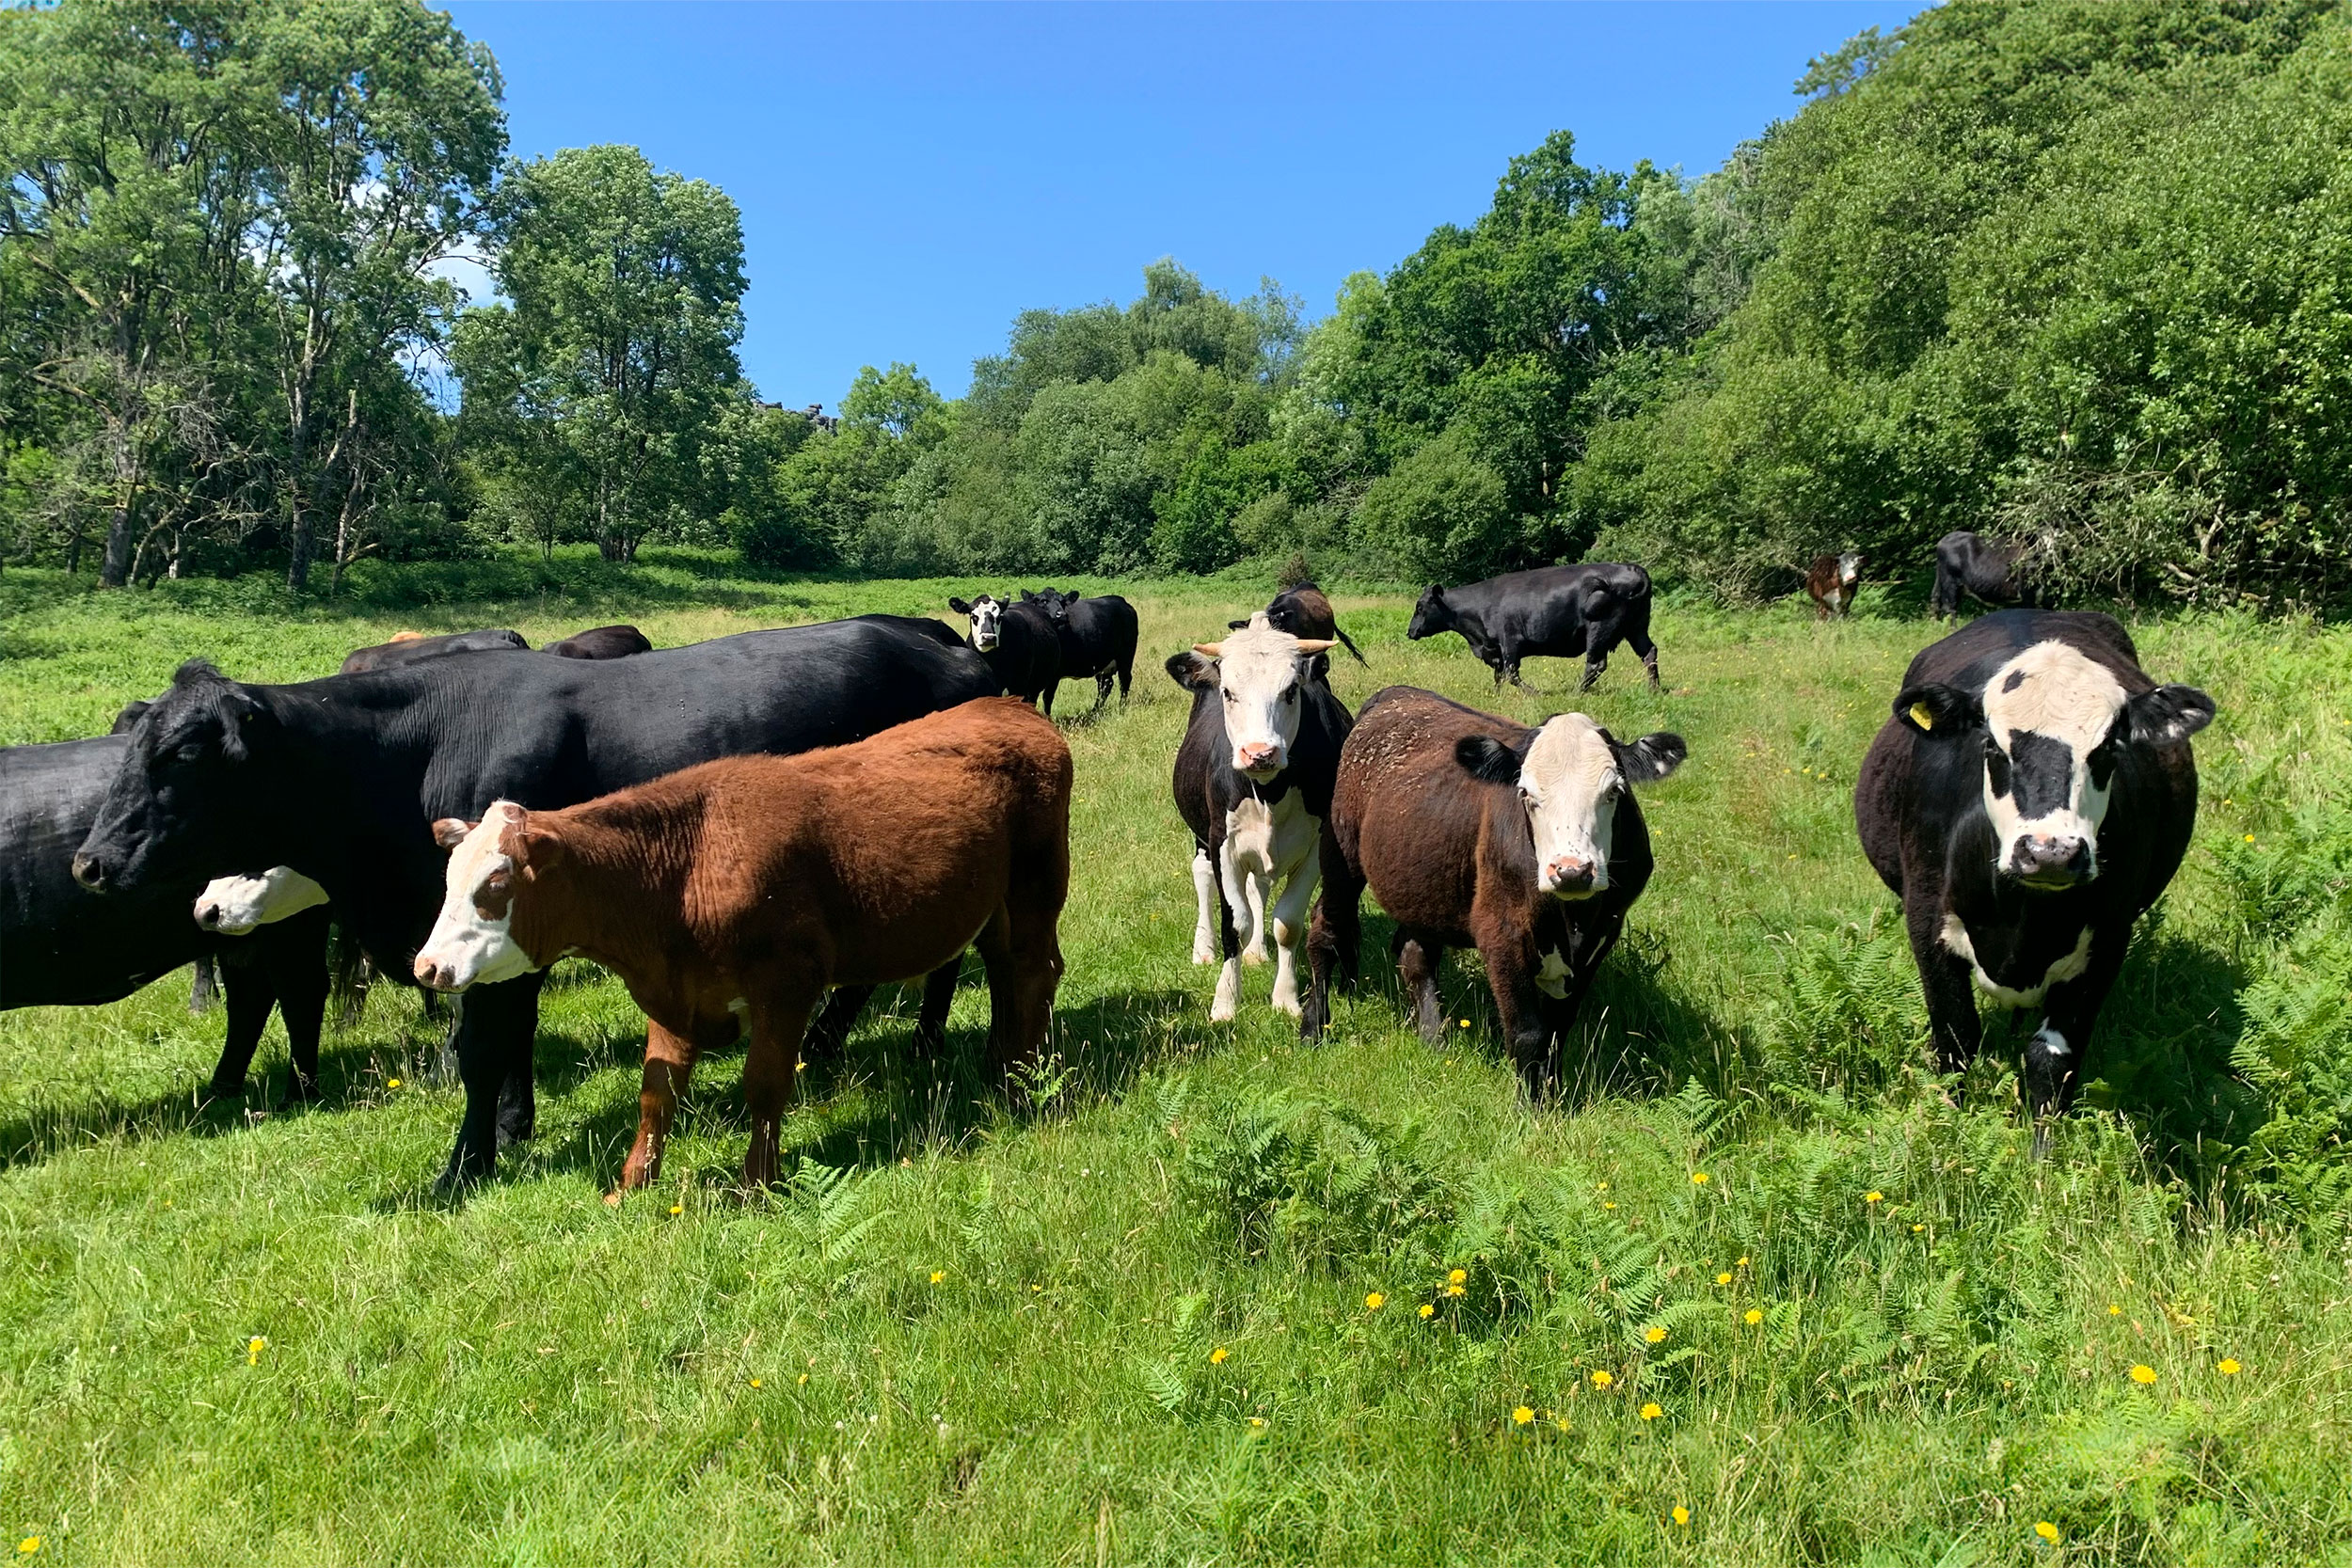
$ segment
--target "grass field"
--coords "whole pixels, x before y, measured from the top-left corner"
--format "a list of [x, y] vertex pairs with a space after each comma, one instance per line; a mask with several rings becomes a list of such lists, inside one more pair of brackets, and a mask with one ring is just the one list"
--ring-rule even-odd
[[[1663, 607], [1661, 696], [1623, 657], [1588, 700], [1499, 696], [1458, 639], [1407, 644], [1405, 598], [1338, 596], [1373, 668], [1335, 667], [1345, 701], [1406, 681], [1524, 718], [1581, 705], [1621, 734], [1678, 729], [1691, 761], [1645, 798], [1660, 869], [1595, 997], [1568, 1102], [1532, 1111], [1490, 1032], [1483, 983], [1457, 955], [1444, 987], [1457, 1037], [1433, 1053], [1403, 1030], [1373, 922], [1365, 985], [1321, 1050], [1303, 1049], [1253, 969], [1237, 1025], [1206, 1022], [1213, 971], [1190, 965], [1189, 847], [1167, 791], [1185, 706], [1158, 662], [1264, 596], [1247, 583], [1134, 587], [1145, 641], [1132, 703], [1068, 728], [1078, 781], [1055, 1058], [1020, 1117], [977, 1070], [985, 990], [960, 993], [946, 1066], [906, 1063], [914, 993], [868, 1016], [844, 1069], [814, 1076], [786, 1131], [792, 1185], [749, 1199], [730, 1183], [746, 1135], [732, 1055], [703, 1069], [657, 1192], [606, 1208], [634, 1119], [642, 1022], [617, 983], [577, 962], [558, 970], [542, 1017], [539, 1136], [460, 1204], [431, 1199], [460, 1103], [414, 995], [384, 987], [326, 1047], [325, 1101], [293, 1115], [193, 1105], [223, 1021], [188, 1015], [183, 976], [112, 1007], [0, 1015], [0, 1524], [42, 1561], [1559, 1561], [1975, 1563], [2352, 1561], [2352, 1262], [2320, 1053], [2347, 1042], [2335, 914], [2295, 876], [2339, 830], [2352, 750], [2352, 632], [2205, 617], [2136, 626], [2148, 669], [2212, 690], [2221, 716], [2197, 744], [2206, 797], [2190, 862], [2140, 941], [2092, 1049], [2090, 1105], [2033, 1164], [1999, 1028], [1958, 1110], [1922, 1067], [1923, 1016], [1893, 906], [1853, 843], [1852, 772], [1928, 624]], [[667, 558], [637, 572], [416, 573], [342, 611], [213, 583], [102, 598], [9, 572], [0, 741], [87, 736], [199, 652], [245, 679], [302, 679], [394, 629], [512, 625], [537, 640], [626, 617], [662, 644], [865, 610], [931, 612], [977, 583], [768, 583]], [[2306, 1051], [2263, 1081], [2247, 1053], [2285, 1028]], [[2299, 1013], [2250, 1001], [2317, 975]], [[1538, 660], [1530, 678], [1565, 689], [1573, 668]], [[284, 1040], [274, 1024], [262, 1064], [283, 1084]]]

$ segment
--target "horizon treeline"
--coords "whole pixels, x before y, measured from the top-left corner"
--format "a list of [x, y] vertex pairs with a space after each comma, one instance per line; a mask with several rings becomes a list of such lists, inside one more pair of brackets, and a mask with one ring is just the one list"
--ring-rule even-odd
[[[624, 562], [648, 538], [735, 546], [762, 565], [868, 574], [1200, 574], [1248, 560], [1382, 580], [1455, 580], [1567, 559], [1642, 561], [1662, 580], [1734, 601], [1787, 591], [1813, 553], [1856, 547], [1900, 572], [1962, 527], [2026, 544], [2062, 591], [2286, 609], [2341, 602], [2352, 585], [2352, 35], [2341, 0], [2073, 0], [1943, 7], [1821, 57], [1795, 87], [1804, 103], [1707, 175], [1585, 167], [1565, 130], [1508, 164], [1483, 215], [1348, 283], [1319, 321], [1270, 278], [1246, 298], [1215, 292], [1170, 257], [1147, 264], [1134, 300], [1023, 311], [955, 400], [909, 364], [862, 370], [831, 420], [761, 402], [737, 360], [746, 288], [740, 214], [719, 189], [611, 145], [509, 159], [495, 61], [441, 16], [405, 0], [69, 0], [0, 16], [0, 545], [8, 560], [94, 571], [108, 584], [198, 573], [280, 572], [294, 588], [369, 556], [412, 560], [586, 540]], [[443, 276], [459, 256], [486, 261], [498, 297], [469, 303]]]

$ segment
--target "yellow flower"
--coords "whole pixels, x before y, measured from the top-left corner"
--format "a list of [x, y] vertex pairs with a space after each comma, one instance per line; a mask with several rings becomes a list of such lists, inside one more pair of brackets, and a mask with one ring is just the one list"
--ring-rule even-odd
[[1732, 1273], [1725, 1271], [1718, 1274], [1715, 1280], [1719, 1286], [1726, 1286], [1730, 1284], [1734, 1277]]
[[2129, 1375], [2134, 1382], [2146, 1386], [2154, 1384], [2157, 1380], [2157, 1375], [2153, 1369], [2144, 1364], [2136, 1364], [2130, 1370]]
[[1705, 1185], [1710, 1179], [1708, 1173], [1703, 1172], [1692, 1172], [1690, 1177], [1691, 1182], [1694, 1185]]
[[2122, 1316], [2122, 1310], [2120, 1305], [2110, 1304], [2106, 1309], [2109, 1316]]
[[809, 1373], [803, 1372], [798, 1376], [798, 1386], [804, 1386], [808, 1384], [810, 1380]]
[[1644, 1404], [1639, 1412], [1641, 1418], [1646, 1421], [1656, 1419], [1663, 1416], [1662, 1407], [1653, 1401]]
[[682, 1204], [671, 1206], [669, 1212], [673, 1215], [677, 1215], [682, 1214], [683, 1211]]
[[1671, 1517], [1677, 1526], [1688, 1526], [1691, 1516], [1689, 1509], [1685, 1505], [1677, 1504], [1671, 1513]]
[[1917, 1234], [1923, 1232], [1925, 1228], [1924, 1224], [1915, 1223], [1911, 1227], [1913, 1234]]
[[1596, 1370], [1591, 1374], [1591, 1381], [1597, 1388], [1605, 1389], [1611, 1386], [1613, 1382], [1613, 1376], [1605, 1370]]
[[1467, 1275], [1465, 1270], [1458, 1268], [1451, 1270], [1448, 1275], [1448, 1284], [1460, 1285], [1466, 1281]]
[[1604, 1202], [1604, 1209], [1607, 1211], [1613, 1211], [1617, 1206], [1614, 1200]]
[[1667, 1338], [1667, 1331], [1662, 1325], [1653, 1324], [1646, 1327], [1644, 1332], [1644, 1338], [1646, 1342], [1653, 1345], [1661, 1343]]
[[1597, 1190], [1606, 1192], [1610, 1187], [1610, 1183], [1604, 1180], [1597, 1183]]
[[2256, 841], [2254, 834], [2250, 833], [2244, 834], [2244, 843], [2251, 844]]
[[1263, 1418], [1253, 1416], [1248, 1418], [1251, 1429], [1263, 1429], [1266, 1423]]
[[930, 1275], [930, 1284], [936, 1285], [943, 1283], [946, 1275], [944, 1270], [934, 1270]]
[[1220, 1346], [1213, 1350], [1209, 1358], [1213, 1365], [1220, 1365], [1228, 1358], [1230, 1354], [1227, 1348]]
[[1760, 1324], [1763, 1315], [1759, 1309], [1750, 1307], [1744, 1315], [1744, 1322], [1751, 1326]]
[[247, 1345], [248, 1366], [257, 1365], [261, 1353], [267, 1347], [269, 1342], [265, 1337], [256, 1336], [250, 1338]]
[[1380, 1309], [1385, 1304], [1385, 1297], [1381, 1292], [1374, 1291], [1366, 1295], [1364, 1302], [1365, 1307], [1369, 1310], [1375, 1311]]
[[1423, 1319], [1428, 1319], [1434, 1316], [1436, 1309], [1434, 1305], [1423, 1303], [1419, 1309], [1419, 1316]]
[[1453, 1284], [1446, 1287], [1445, 1294], [1450, 1297], [1461, 1298], [1466, 1292], [1466, 1288], [1458, 1284]]
[[2053, 1523], [2045, 1520], [2037, 1522], [2034, 1528], [2034, 1533], [2048, 1544], [2057, 1544], [2060, 1539], [2060, 1532]]
[[1866, 1194], [1865, 1198], [1866, 1203], [1875, 1204], [1883, 1200], [1884, 1195], [1876, 1189]]
[[1555, 1417], [1554, 1423], [1557, 1430], [1565, 1433], [1570, 1428], [1568, 1420], [1565, 1415]]
[[2235, 1376], [2241, 1370], [2240, 1364], [2233, 1358], [2224, 1358], [2217, 1364], [2216, 1370], [2223, 1375]]
[[1532, 1423], [1534, 1418], [1534, 1413], [1533, 1409], [1523, 1404], [1515, 1408], [1511, 1413], [1511, 1419], [1515, 1425], [1524, 1426]]
[[1737, 1261], [1736, 1267], [1741, 1268], [1745, 1268], [1749, 1266], [1750, 1260], [1749, 1257], [1743, 1255]]
[[763, 1387], [763, 1382], [760, 1378], [755, 1377], [750, 1380], [750, 1386], [755, 1389]]
[[18, 1554], [29, 1556], [41, 1550], [42, 1538], [37, 1535], [24, 1537], [17, 1545]]
[[402, 1086], [402, 1080], [395, 1078], [387, 1079], [387, 1087], [392, 1089], [396, 1089]]

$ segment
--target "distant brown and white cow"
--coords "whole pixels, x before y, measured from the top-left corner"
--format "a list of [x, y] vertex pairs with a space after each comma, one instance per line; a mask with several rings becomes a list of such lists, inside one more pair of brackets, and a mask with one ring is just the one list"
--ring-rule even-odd
[[1815, 604], [1818, 620], [1851, 615], [1863, 558], [1857, 551], [1836, 555], [1823, 554], [1816, 557], [1806, 574], [1806, 591]]
[[2042, 1117], [2070, 1103], [2097, 1016], [2121, 970], [2135, 922], [2158, 897], [2182, 861], [2194, 826], [2198, 784], [2189, 737], [2212, 721], [2215, 705], [2201, 689], [2155, 683], [2140, 669], [2130, 635], [2111, 616], [2079, 612], [2012, 610], [1987, 614], [1919, 653], [1862, 766], [1854, 798], [1859, 836], [1871, 864], [1901, 900], [1941, 1070], [1957, 1073], [1976, 1057], [1982, 1036], [1973, 986], [2006, 1009], [2042, 1009], [2043, 1021], [2023, 1053], [2038, 1152], [2048, 1136]]
[[532, 812], [501, 800], [481, 822], [438, 821], [435, 835], [451, 848], [444, 906], [414, 966], [421, 983], [442, 991], [512, 979], [576, 952], [614, 971], [649, 1019], [639, 1132], [619, 1181], [623, 1193], [654, 1179], [676, 1101], [700, 1051], [751, 1037], [743, 1084], [753, 1127], [742, 1174], [752, 1186], [776, 1176], [779, 1123], [810, 1014], [828, 987], [878, 985], [932, 973], [977, 944], [992, 987], [992, 1055], [1009, 1073], [1041, 1045], [1062, 967], [1057, 927], [1069, 884], [1070, 751], [1052, 723], [1018, 699], [986, 698], [905, 723], [854, 744], [791, 756], [747, 756], [711, 762], [563, 811]]
[[1197, 965], [1216, 961], [1220, 935], [1224, 961], [1209, 1016], [1219, 1022], [1236, 1016], [1243, 963], [1262, 963], [1269, 931], [1278, 953], [1273, 1006], [1296, 1017], [1299, 1011], [1296, 956], [1318, 876], [1318, 846], [1341, 749], [1353, 720], [1328, 686], [1330, 641], [1299, 639], [1272, 627], [1261, 611], [1246, 629], [1169, 657], [1166, 666], [1172, 679], [1194, 694], [1192, 709], [1171, 778], [1176, 804], [1197, 841], [1193, 870], [1198, 912], [1192, 957]]
[[1436, 978], [1447, 945], [1474, 945], [1483, 957], [1504, 1035], [1531, 1095], [1542, 1096], [1556, 1077], [1559, 1043], [1654, 869], [1650, 841], [1631, 787], [1667, 777], [1687, 754], [1680, 736], [1660, 732], [1625, 744], [1582, 713], [1558, 714], [1534, 730], [1415, 688], [1393, 687], [1368, 700], [1343, 748], [1322, 853], [1324, 891], [1308, 942], [1312, 977], [1301, 1035], [1313, 1039], [1327, 1026], [1332, 971], [1352, 982], [1359, 960], [1359, 900], [1367, 884], [1396, 925], [1400, 974], [1423, 1038], [1436, 1044], [1445, 1028]]

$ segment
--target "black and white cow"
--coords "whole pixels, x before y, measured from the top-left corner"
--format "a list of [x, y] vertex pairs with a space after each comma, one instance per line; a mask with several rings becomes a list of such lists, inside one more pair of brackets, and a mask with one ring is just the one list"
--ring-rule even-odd
[[[450, 658], [283, 687], [242, 685], [193, 661], [138, 721], [72, 867], [78, 881], [120, 898], [160, 886], [187, 900], [208, 879], [287, 865], [320, 882], [333, 900], [338, 920], [384, 975], [405, 977], [441, 904], [446, 860], [429, 827], [440, 817], [478, 818], [500, 798], [535, 808], [569, 805], [716, 757], [845, 744], [918, 716], [998, 691], [996, 676], [937, 620], [869, 617], [748, 634], [619, 659]], [[535, 1117], [531, 1070], [541, 974], [470, 991], [453, 1040], [468, 1102], [444, 1182], [454, 1186], [490, 1173], [501, 1137], [528, 1136]]]
[[1630, 645], [1645, 663], [1652, 688], [1660, 684], [1656, 648], [1648, 634], [1652, 594], [1649, 575], [1639, 565], [1590, 562], [1513, 573], [1458, 587], [1429, 586], [1421, 597], [1406, 633], [1411, 641], [1456, 631], [1493, 672], [1498, 688], [1505, 678], [1521, 687], [1520, 663], [1526, 657], [1584, 657], [1584, 670], [1579, 690], [1590, 689], [1606, 667], [1609, 654], [1621, 641]]
[[1024, 591], [1023, 599], [1044, 607], [1057, 627], [1062, 653], [1060, 679], [1079, 680], [1090, 677], [1097, 681], [1097, 700], [1089, 717], [1105, 706], [1115, 679], [1123, 705], [1131, 687], [1133, 664], [1139, 643], [1139, 619], [1133, 606], [1120, 594], [1083, 597], [1072, 591], [1057, 592], [1050, 587], [1036, 594]]
[[1047, 610], [1034, 602], [999, 600], [985, 592], [968, 602], [959, 596], [948, 599], [950, 610], [968, 618], [970, 628], [968, 643], [998, 676], [1005, 692], [1034, 704], [1042, 700], [1043, 711], [1050, 716], [1052, 693], [1062, 673], [1062, 654], [1059, 634]]
[[1919, 653], [1862, 766], [1854, 799], [1860, 840], [1874, 868], [1903, 902], [1907, 932], [1919, 969], [1940, 1069], [1961, 1071], [1979, 1051], [1982, 1030], [1971, 984], [2005, 1009], [2042, 1008], [2043, 1021], [2025, 1051], [2024, 1073], [2042, 1148], [2048, 1134], [2038, 1119], [2071, 1103], [2099, 1011], [2121, 969], [2135, 921], [2157, 899], [2181, 862], [2194, 827], [2198, 783], [2189, 737], [2213, 719], [2212, 700], [2194, 687], [2155, 684], [2141, 669], [2129, 634], [2105, 614], [2011, 610], [1984, 616]]
[[1931, 612], [1938, 621], [1958, 612], [1964, 594], [1988, 606], [2034, 607], [2040, 600], [2026, 564], [2027, 546], [2020, 544], [1997, 544], [1963, 530], [1947, 534], [1935, 546], [1935, 576], [1931, 600]]
[[1169, 657], [1166, 669], [1194, 697], [1187, 730], [1176, 758], [1172, 782], [1176, 804], [1197, 841], [1193, 867], [1198, 912], [1192, 959], [1200, 965], [1224, 958], [1210, 1015], [1217, 1022], [1232, 1019], [1239, 1006], [1242, 964], [1262, 964], [1269, 934], [1278, 952], [1272, 1005], [1295, 1017], [1300, 1013], [1296, 958], [1319, 873], [1318, 846], [1341, 752], [1353, 719], [1328, 688], [1328, 640], [1302, 640], [1272, 628], [1261, 611], [1246, 629]]
[[[1280, 590], [1263, 610], [1270, 626], [1297, 637], [1336, 639], [1361, 666], [1369, 663], [1338, 623], [1329, 599], [1315, 582], [1306, 581]], [[1243, 629], [1249, 624], [1247, 618], [1229, 622], [1229, 629]]]

